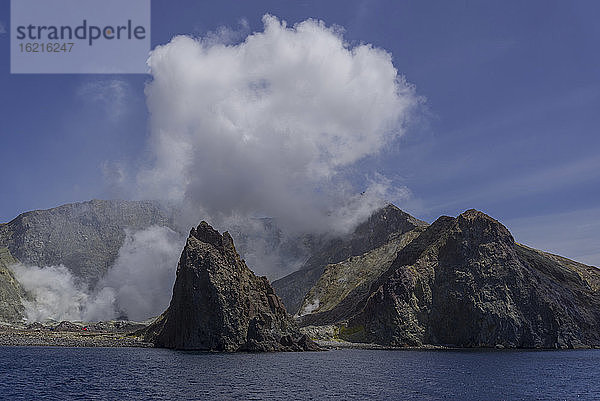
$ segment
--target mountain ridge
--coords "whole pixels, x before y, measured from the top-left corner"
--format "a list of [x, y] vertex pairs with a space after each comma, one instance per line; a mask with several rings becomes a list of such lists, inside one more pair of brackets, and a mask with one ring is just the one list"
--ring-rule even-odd
[[7, 247], [14, 258], [27, 265], [48, 266], [63, 264], [73, 275], [91, 286], [103, 276], [116, 258], [125, 237], [125, 228], [137, 230], [147, 228], [153, 225], [174, 227], [171, 217], [157, 202], [145, 201], [101, 200], [95, 199], [89, 201], [62, 205], [58, 207], [22, 213], [9, 222], [0, 225], [0, 247]]
[[[600, 293], [600, 270], [558, 255], [534, 249], [517, 242], [504, 225], [482, 212], [470, 208], [456, 217], [442, 216], [430, 225], [409, 215], [393, 205], [388, 205], [373, 214], [346, 236], [332, 238], [313, 236], [298, 237], [298, 246], [290, 239], [282, 241], [274, 220], [261, 221], [274, 246], [285, 246], [293, 251], [308, 250], [311, 255], [300, 269], [270, 284], [246, 279], [262, 290], [254, 293], [278, 298], [268, 305], [287, 305], [301, 327], [334, 327], [333, 335], [340, 339], [391, 346], [413, 346], [446, 345], [460, 347], [577, 348], [600, 346]], [[10, 222], [0, 224], [0, 296], [4, 302], [0, 311], [0, 319], [10, 323], [21, 322], [26, 294], [7, 267], [16, 262], [45, 265], [69, 262], [74, 275], [79, 278], [101, 276], [121, 246], [125, 228], [130, 226], [142, 228], [149, 224], [172, 224], [172, 217], [156, 203], [148, 201], [92, 201], [65, 205], [58, 208], [22, 213]], [[227, 252], [223, 244], [231, 242], [233, 264], [245, 263], [236, 251], [229, 233], [220, 234], [197, 226], [194, 238], [217, 252]], [[72, 264], [82, 262], [86, 269], [77, 271]], [[277, 340], [265, 348], [277, 348]], [[283, 326], [290, 327], [297, 323], [288, 323]]]

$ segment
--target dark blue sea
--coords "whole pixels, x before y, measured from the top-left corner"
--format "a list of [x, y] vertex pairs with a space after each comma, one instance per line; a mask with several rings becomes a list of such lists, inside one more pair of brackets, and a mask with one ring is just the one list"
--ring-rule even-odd
[[209, 400], [215, 399], [258, 400], [407, 400], [600, 400], [600, 350], [565, 351], [425, 351], [335, 350], [326, 352], [255, 354], [224, 354], [179, 352], [159, 349], [117, 348], [0, 347], [0, 399], [7, 400]]

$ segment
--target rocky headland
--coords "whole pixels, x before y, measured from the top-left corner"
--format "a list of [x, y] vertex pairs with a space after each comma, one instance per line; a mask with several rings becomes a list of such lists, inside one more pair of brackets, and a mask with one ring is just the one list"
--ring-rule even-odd
[[333, 307], [300, 317], [301, 324], [316, 337], [331, 337], [349, 341], [401, 347], [419, 347], [433, 345], [458, 347], [539, 348], [577, 348], [600, 347], [600, 270], [518, 244], [502, 224], [481, 212], [470, 210], [455, 218], [442, 216], [400, 250], [389, 267], [375, 279], [369, 277]]

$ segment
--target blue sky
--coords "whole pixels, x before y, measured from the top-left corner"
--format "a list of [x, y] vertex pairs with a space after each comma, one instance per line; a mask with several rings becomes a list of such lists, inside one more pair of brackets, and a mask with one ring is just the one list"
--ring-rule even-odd
[[[224, 25], [247, 33], [262, 30], [261, 17], [268, 12], [293, 24], [311, 17], [342, 26], [350, 44], [370, 43], [392, 53], [394, 66], [416, 87], [417, 94], [426, 98], [426, 110], [399, 142], [378, 157], [360, 162], [389, 176], [395, 184], [409, 188], [413, 196], [400, 207], [429, 222], [443, 214], [455, 215], [471, 207], [482, 210], [508, 225], [518, 241], [600, 266], [600, 134], [600, 23], [600, 3], [592, 1], [434, 1], [254, 2], [152, 1], [152, 45], [165, 44], [176, 34], [201, 36]], [[0, 221], [6, 222], [24, 211], [95, 198], [110, 198], [114, 194], [106, 183], [106, 166], [124, 160], [133, 166], [144, 158], [149, 128], [144, 86], [151, 77], [144, 75], [10, 75], [9, 70], [9, 0], [0, 0], [0, 184]]]

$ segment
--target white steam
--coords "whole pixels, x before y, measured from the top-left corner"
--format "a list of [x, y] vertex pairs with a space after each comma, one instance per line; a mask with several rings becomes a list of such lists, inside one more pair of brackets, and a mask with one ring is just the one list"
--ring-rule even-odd
[[104, 279], [100, 281], [94, 290], [89, 290], [86, 284], [76, 280], [65, 266], [36, 267], [19, 264], [10, 266], [17, 279], [33, 299], [24, 302], [27, 321], [65, 320], [86, 321], [98, 321], [126, 317], [131, 320], [141, 321], [161, 313], [168, 307], [174, 282], [177, 262], [184, 241], [179, 235], [168, 228], [155, 226], [136, 232], [126, 231], [126, 238], [117, 259]]
[[86, 291], [84, 286], [78, 284], [65, 266], [50, 266], [42, 268], [35, 266], [25, 266], [21, 264], [11, 266], [11, 269], [20, 283], [33, 299], [29, 301], [24, 301], [27, 320], [32, 321], [43, 321], [47, 319], [60, 320], [81, 320], [86, 313], [86, 306], [89, 302], [90, 296]]
[[352, 47], [344, 41], [341, 30], [315, 20], [307, 20], [290, 27], [275, 17], [267, 15], [263, 18], [265, 31], [250, 34], [238, 45], [229, 45], [212, 35], [201, 40], [179, 35], [169, 43], [154, 50], [148, 60], [153, 79], [146, 89], [147, 101], [151, 117], [151, 144], [152, 164], [137, 175], [141, 197], [169, 201], [189, 214], [190, 220], [204, 218], [223, 229], [227, 221], [258, 215], [274, 217], [283, 230], [298, 232], [346, 232], [383, 204], [383, 199], [396, 200], [385, 177], [372, 176], [368, 188], [356, 188], [356, 181], [364, 181], [366, 173], [352, 174], [350, 167], [365, 157], [375, 155], [404, 132], [404, 126], [418, 100], [413, 88], [396, 72], [390, 53], [367, 44]]
[[128, 232], [124, 243], [119, 252], [118, 258], [103, 280], [99, 284], [99, 288], [108, 289], [114, 292], [115, 304], [119, 310], [131, 320], [143, 320], [161, 313], [168, 307], [175, 279], [175, 274], [178, 260], [185, 240], [169, 228], [155, 226], [134, 233]]

